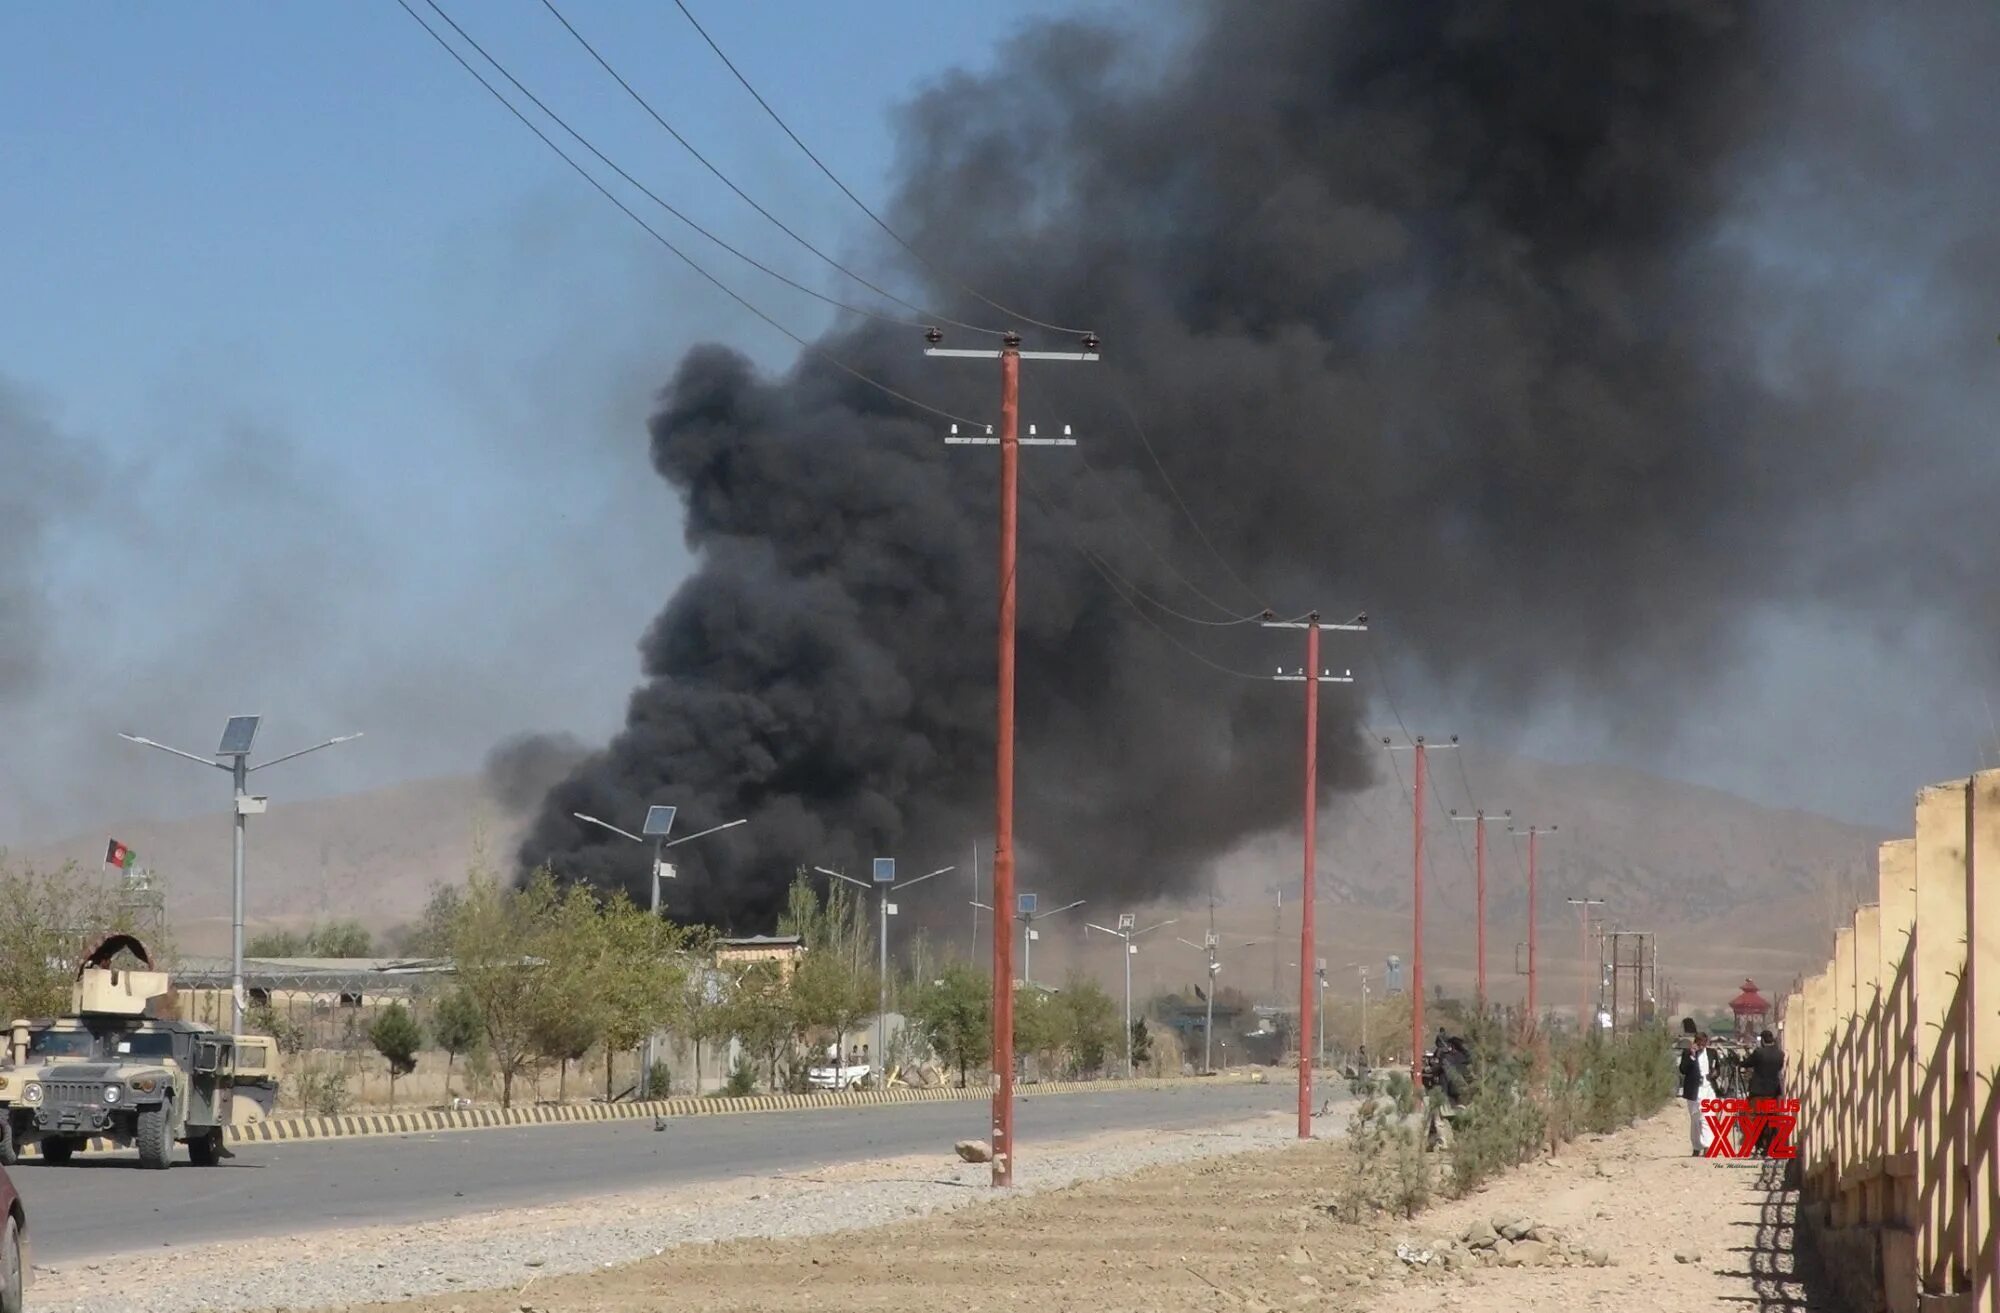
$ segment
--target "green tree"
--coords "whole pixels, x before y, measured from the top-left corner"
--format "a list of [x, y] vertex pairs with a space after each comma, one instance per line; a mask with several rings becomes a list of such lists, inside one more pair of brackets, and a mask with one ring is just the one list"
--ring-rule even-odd
[[370, 1043], [388, 1064], [390, 1076], [390, 1109], [394, 1108], [396, 1083], [401, 1077], [414, 1071], [417, 1064], [417, 1053], [423, 1044], [423, 1033], [419, 1024], [404, 1004], [399, 1001], [392, 1003], [378, 1014], [369, 1031]]
[[688, 949], [689, 967], [684, 977], [674, 1011], [681, 1035], [689, 1041], [693, 1051], [696, 1093], [702, 1092], [702, 1047], [729, 1037], [733, 1016], [732, 1003], [736, 982], [725, 972], [710, 966], [707, 939], [698, 933]]
[[410, 957], [431, 958], [449, 956], [452, 929], [463, 908], [465, 897], [463, 889], [457, 885], [435, 885], [416, 924], [406, 928], [397, 938], [397, 951]]
[[752, 1054], [766, 1063], [770, 1087], [777, 1088], [779, 1060], [785, 1055], [795, 1035], [795, 1015], [784, 976], [775, 962], [753, 963], [736, 982], [729, 1004], [729, 1028]]
[[371, 956], [374, 948], [372, 935], [359, 922], [349, 919], [315, 926], [307, 936], [306, 956], [330, 958], [363, 958]]
[[432, 1039], [447, 1052], [446, 1093], [449, 1098], [452, 1067], [457, 1057], [472, 1051], [483, 1039], [483, 1022], [476, 1003], [464, 989], [454, 987], [438, 1001], [431, 1020]]
[[1053, 1026], [1058, 1048], [1063, 1055], [1068, 1073], [1073, 1076], [1101, 1072], [1108, 1053], [1118, 1041], [1120, 1028], [1116, 1005], [1097, 980], [1073, 974], [1064, 989], [1053, 997]]
[[308, 941], [306, 936], [294, 931], [280, 929], [260, 932], [246, 941], [244, 951], [245, 957], [271, 959], [294, 958], [308, 956]]
[[1022, 984], [1015, 989], [1013, 1020], [1014, 1046], [1017, 1055], [1034, 1058], [1039, 1065], [1052, 1065], [1062, 1050], [1064, 1027], [1054, 992]]
[[[823, 899], [812, 881], [802, 872], [790, 888], [787, 911], [780, 917], [779, 933], [799, 935], [806, 951], [790, 982], [797, 1026], [803, 1032], [819, 1032], [845, 1054], [847, 1036], [875, 1014], [879, 998], [879, 977], [874, 961], [877, 943], [865, 898], [844, 882], [835, 882]], [[878, 1056], [886, 1068], [887, 1054]]]
[[134, 924], [131, 909], [120, 903], [117, 883], [96, 883], [84, 878], [73, 863], [52, 871], [9, 863], [0, 850], [0, 1006], [8, 1017], [47, 1017], [68, 1011], [77, 961], [107, 933], [145, 930], [156, 969], [169, 969], [169, 948], [162, 931]]
[[560, 899], [550, 871], [538, 870], [524, 888], [508, 889], [490, 869], [476, 861], [449, 940], [460, 987], [475, 1007], [481, 1023], [485, 1051], [500, 1082], [502, 1107], [511, 1107], [513, 1082], [536, 1061], [535, 1026], [543, 1008], [540, 981], [546, 927], [555, 917]]
[[[689, 963], [683, 950], [689, 936], [682, 929], [635, 905], [621, 891], [601, 909], [601, 930], [604, 944], [602, 1037], [605, 1049], [605, 1099], [613, 1098], [613, 1057], [616, 1052], [632, 1050], [678, 1015]], [[638, 1081], [639, 1097], [650, 1097], [650, 1073], [641, 1072]]]
[[955, 962], [944, 965], [933, 979], [917, 984], [908, 1009], [909, 1022], [940, 1060], [958, 1070], [960, 1088], [966, 1087], [969, 1068], [990, 1056], [992, 1042], [990, 985], [985, 973], [968, 964]]
[[530, 1043], [538, 1056], [559, 1066], [559, 1101], [565, 1099], [568, 1065], [581, 1059], [604, 1035], [610, 1002], [611, 969], [605, 923], [594, 895], [586, 886], [577, 885], [558, 896], [537, 930], [537, 985], [530, 1023]]
[[1133, 1020], [1131, 1024], [1130, 1037], [1132, 1060], [1135, 1070], [1150, 1065], [1153, 1056], [1151, 1036], [1145, 1020], [1141, 1017]]

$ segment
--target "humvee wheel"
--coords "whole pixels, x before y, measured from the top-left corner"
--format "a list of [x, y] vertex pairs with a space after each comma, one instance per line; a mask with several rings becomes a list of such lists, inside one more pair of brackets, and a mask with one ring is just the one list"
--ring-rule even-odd
[[41, 1155], [44, 1161], [52, 1165], [64, 1165], [70, 1162], [77, 1146], [73, 1140], [58, 1137], [44, 1140], [40, 1142]]
[[24, 1306], [25, 1276], [22, 1263], [21, 1239], [17, 1220], [9, 1214], [0, 1230], [0, 1313], [22, 1313]]
[[19, 1163], [19, 1154], [14, 1135], [11, 1116], [0, 1116], [0, 1166], [12, 1167]]
[[136, 1120], [136, 1140], [140, 1167], [147, 1169], [165, 1169], [169, 1167], [172, 1143], [167, 1130], [167, 1105], [163, 1103], [139, 1111]]
[[221, 1128], [217, 1127], [204, 1134], [188, 1140], [190, 1157], [193, 1165], [206, 1167], [216, 1165], [220, 1157], [223, 1133]]

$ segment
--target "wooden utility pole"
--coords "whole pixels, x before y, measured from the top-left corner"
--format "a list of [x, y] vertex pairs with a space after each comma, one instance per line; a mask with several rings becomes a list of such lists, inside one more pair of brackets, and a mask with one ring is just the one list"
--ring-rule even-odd
[[[1423, 1053], [1424, 999], [1423, 954], [1423, 814], [1427, 747], [1457, 748], [1458, 736], [1452, 735], [1448, 744], [1430, 745], [1423, 736], [1416, 736], [1410, 747], [1414, 753], [1413, 832], [1413, 918], [1411, 1007], [1411, 1080], [1421, 1089]], [[1382, 741], [1393, 752], [1399, 747], [1386, 738]]]
[[1018, 432], [1019, 367], [1022, 360], [1096, 361], [1099, 341], [1093, 333], [1082, 337], [1083, 352], [1023, 352], [1019, 333], [1008, 332], [999, 351], [941, 348], [942, 335], [935, 327], [927, 333], [927, 357], [999, 359], [1001, 375], [999, 435], [960, 434], [956, 424], [946, 442], [955, 445], [997, 445], [1000, 452], [996, 745], [995, 762], [995, 836], [993, 858], [993, 1022], [992, 1186], [1011, 1186], [1014, 1162], [1013, 943], [1011, 910], [1015, 904], [1015, 861], [1013, 831], [1017, 521], [1019, 447], [1023, 445], [1075, 445], [1073, 437], [1021, 438]]
[[[1267, 612], [1263, 623], [1266, 628], [1304, 629], [1306, 640], [1305, 665], [1292, 675], [1280, 670], [1274, 678], [1281, 682], [1302, 682], [1305, 692], [1303, 827], [1302, 920], [1300, 948], [1300, 1003], [1297, 1126], [1298, 1139], [1310, 1138], [1313, 1063], [1307, 1055], [1307, 1037], [1312, 1032], [1315, 949], [1315, 877], [1318, 695], [1320, 683], [1353, 683], [1350, 672], [1337, 676], [1321, 669], [1319, 661], [1320, 635], [1323, 630], [1366, 632], [1366, 613], [1345, 624], [1322, 624], [1317, 610], [1298, 621], [1277, 621]], [[1273, 937], [1273, 950], [1276, 955], [1281, 932]]]

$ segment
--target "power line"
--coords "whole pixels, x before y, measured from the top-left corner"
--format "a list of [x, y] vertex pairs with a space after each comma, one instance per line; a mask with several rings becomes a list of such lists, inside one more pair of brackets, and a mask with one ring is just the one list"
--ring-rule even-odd
[[1038, 486], [1024, 474], [1021, 483], [1048, 517], [1055, 522], [1070, 544], [1105, 581], [1115, 595], [1172, 645], [1202, 664], [1219, 673], [1246, 680], [1265, 682], [1268, 676], [1240, 671], [1220, 663], [1182, 641], [1142, 607], [1135, 598], [1142, 598], [1170, 614], [1177, 614], [1146, 593], [1136, 584], [1126, 579], [1077, 538], [1062, 515], [1042, 493]]
[[479, 55], [547, 117], [618, 176], [686, 226], [737, 259], [790, 288], [847, 313], [905, 327], [926, 328], [929, 324], [846, 302], [813, 289], [752, 256], [695, 221], [620, 166], [546, 104], [476, 40], [434, 0], [424, 2]]
[[1215, 546], [1180, 493], [1157, 454], [1125, 393], [1113, 382], [1112, 393], [1172, 497], [1202, 543], [1234, 583], [1247, 595], [1267, 610], [1273, 609], [1258, 590], [1250, 585], [1239, 575]]
[[706, 169], [761, 216], [817, 258], [862, 286], [928, 320], [973, 332], [993, 336], [1003, 336], [1005, 331], [973, 324], [932, 312], [877, 284], [826, 253], [779, 218], [740, 187], [664, 118], [654, 107], [597, 49], [567, 18], [552, 0], [542, 0], [543, 5], [582, 47], [650, 117]]
[[1118, 517], [1161, 566], [1193, 594], [1228, 618], [1220, 620], [1206, 619], [1185, 614], [1157, 602], [1161, 609], [1189, 623], [1215, 627], [1226, 627], [1260, 621], [1270, 613], [1268, 608], [1257, 613], [1240, 615], [1208, 594], [1177, 568], [1151, 538], [1141, 533], [1126, 514], [1121, 501], [1109, 487], [1107, 477], [1084, 456], [1080, 447], [1078, 454], [1087, 472], [1112, 494], [1108, 499]]
[[571, 168], [645, 232], [688, 267], [730, 299], [796, 344], [802, 351], [838, 369], [872, 389], [912, 407], [947, 420], [970, 425], [981, 423], [919, 400], [872, 377], [811, 342], [763, 311], [679, 248], [637, 214], [512, 103], [416, 12], [408, 0], [396, 0], [399, 6], [470, 75], [507, 110]]
[[893, 228], [848, 187], [792, 129], [706, 31], [682, 0], [675, 0], [676, 5], [709, 47], [771, 119], [836, 187], [900, 247], [944, 282], [1012, 319], [1056, 333], [1085, 334], [1091, 330], [1058, 325], [1034, 318], [1012, 309], [981, 293], [940, 268]]

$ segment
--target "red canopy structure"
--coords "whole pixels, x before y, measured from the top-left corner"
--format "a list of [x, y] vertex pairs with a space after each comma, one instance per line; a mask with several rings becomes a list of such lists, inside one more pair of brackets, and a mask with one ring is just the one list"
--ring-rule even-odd
[[1754, 981], [1746, 978], [1741, 991], [1729, 1004], [1735, 1020], [1735, 1034], [1740, 1039], [1753, 1039], [1765, 1026], [1765, 1022], [1771, 1011], [1770, 1004], [1758, 991]]

